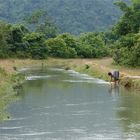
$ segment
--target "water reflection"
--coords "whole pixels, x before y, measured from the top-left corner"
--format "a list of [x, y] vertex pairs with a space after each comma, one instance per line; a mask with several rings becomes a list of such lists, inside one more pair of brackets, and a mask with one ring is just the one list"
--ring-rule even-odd
[[137, 92], [124, 89], [119, 86], [110, 85], [108, 88], [108, 91], [111, 96], [114, 100], [117, 100], [116, 108], [113, 109], [116, 111], [116, 115], [117, 119], [121, 126], [124, 133], [124, 138], [128, 138], [128, 137], [133, 140], [134, 139], [139, 140], [140, 138], [140, 94]]
[[136, 93], [133, 91], [129, 92], [131, 91], [122, 90], [121, 95], [117, 109], [117, 116], [120, 120], [120, 125], [121, 123], [124, 132], [132, 137], [134, 137], [134, 138], [139, 140], [140, 138], [140, 94]]
[[113, 98], [114, 96], [114, 98], [119, 96], [120, 90], [120, 86], [119, 85], [115, 85], [111, 84], [110, 86], [109, 84], [109, 90], [108, 91]]

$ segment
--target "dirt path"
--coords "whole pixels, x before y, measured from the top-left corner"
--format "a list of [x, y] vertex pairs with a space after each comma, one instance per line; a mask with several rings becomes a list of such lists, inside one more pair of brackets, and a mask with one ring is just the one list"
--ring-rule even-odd
[[111, 71], [115, 69], [119, 70], [122, 76], [133, 78], [139, 79], [140, 77], [140, 68], [128, 68], [120, 66], [113, 65], [112, 62], [113, 62], [112, 58], [106, 58], [102, 59], [82, 59], [84, 60], [77, 59], [75, 63], [80, 64], [84, 64], [82, 63], [90, 65], [94, 68], [100, 69], [100, 71], [107, 72]]
[[128, 78], [139, 79], [140, 79], [140, 76], [128, 76]]

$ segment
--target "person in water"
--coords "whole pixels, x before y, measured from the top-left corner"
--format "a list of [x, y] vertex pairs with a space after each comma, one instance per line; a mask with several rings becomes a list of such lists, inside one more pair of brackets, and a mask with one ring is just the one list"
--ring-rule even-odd
[[110, 82], [114, 82], [116, 86], [117, 82], [119, 85], [119, 72], [120, 71], [116, 70], [112, 72], [109, 72], [108, 74], [111, 78]]

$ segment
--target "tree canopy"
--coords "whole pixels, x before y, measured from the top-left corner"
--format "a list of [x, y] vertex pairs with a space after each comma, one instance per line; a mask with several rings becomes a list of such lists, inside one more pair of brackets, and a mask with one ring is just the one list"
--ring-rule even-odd
[[138, 0], [132, 0], [132, 4], [130, 5], [128, 5], [122, 1], [117, 3], [117, 4], [123, 12], [123, 15], [119, 21], [114, 28], [114, 30], [113, 30], [117, 36], [119, 36], [118, 40], [114, 43], [114, 55], [113, 57], [116, 63], [118, 64], [130, 66], [140, 66], [140, 42], [139, 44], [140, 38], [140, 1]]

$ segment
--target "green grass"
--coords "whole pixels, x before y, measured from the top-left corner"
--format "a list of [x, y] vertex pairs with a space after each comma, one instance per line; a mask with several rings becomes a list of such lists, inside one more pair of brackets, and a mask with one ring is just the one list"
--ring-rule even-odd
[[23, 78], [22, 79], [20, 75], [10, 74], [6, 74], [6, 70], [5, 72], [1, 67], [0, 69], [0, 76], [1, 80], [0, 89], [0, 121], [3, 120], [9, 119], [10, 118], [10, 114], [6, 111], [6, 109], [10, 103], [11, 103], [17, 100], [19, 98], [16, 95], [16, 89], [14, 87], [20, 84], [20, 80], [21, 82]]

